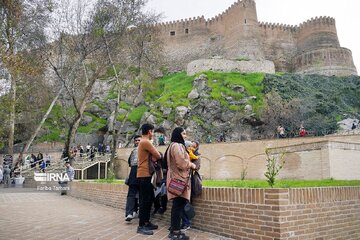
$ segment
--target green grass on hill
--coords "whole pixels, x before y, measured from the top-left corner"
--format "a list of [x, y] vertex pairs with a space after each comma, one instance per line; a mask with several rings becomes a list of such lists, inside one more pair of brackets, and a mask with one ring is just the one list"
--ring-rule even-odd
[[[252, 96], [256, 96], [257, 100], [252, 100], [248, 103], [251, 104], [253, 108], [256, 113], [262, 108], [263, 104], [263, 86], [262, 82], [266, 74], [260, 73], [255, 73], [245, 74], [233, 72], [232, 73], [212, 72], [208, 72], [204, 73], [208, 76], [208, 85], [211, 89], [211, 97], [220, 102], [224, 106], [232, 110], [240, 110], [245, 106], [237, 105], [230, 105], [223, 96], [231, 97], [235, 100], [239, 100], [245, 97]], [[246, 89], [244, 93], [238, 93], [232, 89], [236, 86], [242, 86]]]
[[192, 89], [192, 85], [194, 77], [190, 76], [187, 76], [185, 72], [171, 74], [160, 79], [148, 86], [147, 85], [148, 90], [147, 90], [145, 98], [147, 102], [150, 102], [158, 106], [175, 108], [178, 106], [189, 106], [189, 100], [187, 97]]
[[83, 114], [89, 116], [92, 118], [92, 122], [85, 126], [81, 126], [78, 128], [78, 132], [81, 133], [90, 133], [94, 132], [103, 127], [106, 126], [108, 120], [97, 117], [90, 113], [86, 112]]

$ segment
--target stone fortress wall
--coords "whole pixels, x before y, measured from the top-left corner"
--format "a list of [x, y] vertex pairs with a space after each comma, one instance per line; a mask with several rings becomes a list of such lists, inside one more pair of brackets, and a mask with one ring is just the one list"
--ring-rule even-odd
[[218, 56], [239, 61], [254, 60], [269, 60], [274, 62], [276, 71], [303, 73], [315, 73], [329, 75], [348, 75], [357, 74], [353, 61], [351, 51], [340, 46], [337, 34], [335, 19], [330, 17], [319, 17], [313, 18], [296, 26], [280, 24], [258, 22], [255, 0], [238, 0], [224, 12], [210, 19], [205, 19], [204, 16], [157, 24], [155, 26], [158, 30], [160, 39], [164, 42], [167, 60], [172, 70], [183, 70], [190, 61], [201, 59], [207, 59]]

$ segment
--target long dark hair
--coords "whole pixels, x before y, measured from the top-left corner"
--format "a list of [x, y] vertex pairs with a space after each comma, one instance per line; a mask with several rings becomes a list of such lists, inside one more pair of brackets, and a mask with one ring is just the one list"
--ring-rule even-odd
[[185, 141], [182, 135], [180, 134], [185, 130], [181, 127], [176, 127], [173, 131], [171, 137], [171, 142], [176, 142], [184, 145], [185, 147]]

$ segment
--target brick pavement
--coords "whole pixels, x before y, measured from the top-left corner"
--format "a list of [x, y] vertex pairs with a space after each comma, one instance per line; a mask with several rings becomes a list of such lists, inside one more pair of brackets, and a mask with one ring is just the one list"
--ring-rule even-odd
[[[159, 229], [154, 231], [154, 235], [150, 236], [144, 236], [136, 233], [136, 230], [138, 221], [136, 220], [129, 224], [124, 221], [124, 213], [122, 209], [117, 209], [82, 200], [77, 199], [67, 196], [60, 196], [59, 192], [55, 192], [38, 191], [35, 189], [3, 188], [0, 184], [0, 240], [58, 240], [62, 239], [73, 240], [111, 240], [116, 239], [120, 240], [163, 239], [167, 239], [168, 231], [167, 232], [168, 224], [157, 219], [152, 221], [159, 225]], [[193, 229], [186, 231], [190, 239], [226, 240], [227, 238]]]

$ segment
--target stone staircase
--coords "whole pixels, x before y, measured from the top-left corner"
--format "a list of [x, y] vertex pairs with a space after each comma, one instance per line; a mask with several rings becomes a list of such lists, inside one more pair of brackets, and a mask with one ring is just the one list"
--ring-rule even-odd
[[[110, 161], [110, 154], [104, 155], [96, 155], [92, 161], [86, 157], [76, 157], [73, 162], [73, 167], [75, 171], [75, 179], [83, 180], [86, 179], [86, 174], [84, 174], [88, 169], [96, 165], [105, 164], [105, 169], [107, 169], [108, 164]], [[23, 167], [21, 170], [21, 176], [25, 177], [25, 181], [26, 185], [30, 185], [30, 186], [34, 187], [38, 186], [37, 182], [34, 179], [34, 174], [35, 172], [39, 173], [40, 171], [39, 167], [37, 162], [36, 167], [32, 168], [29, 166]], [[65, 168], [64, 164], [66, 159], [57, 159], [52, 161], [51, 160], [51, 165], [46, 168], [45, 171], [47, 173], [61, 173], [65, 172]], [[104, 172], [106, 173], [101, 175], [107, 176], [107, 171]]]

